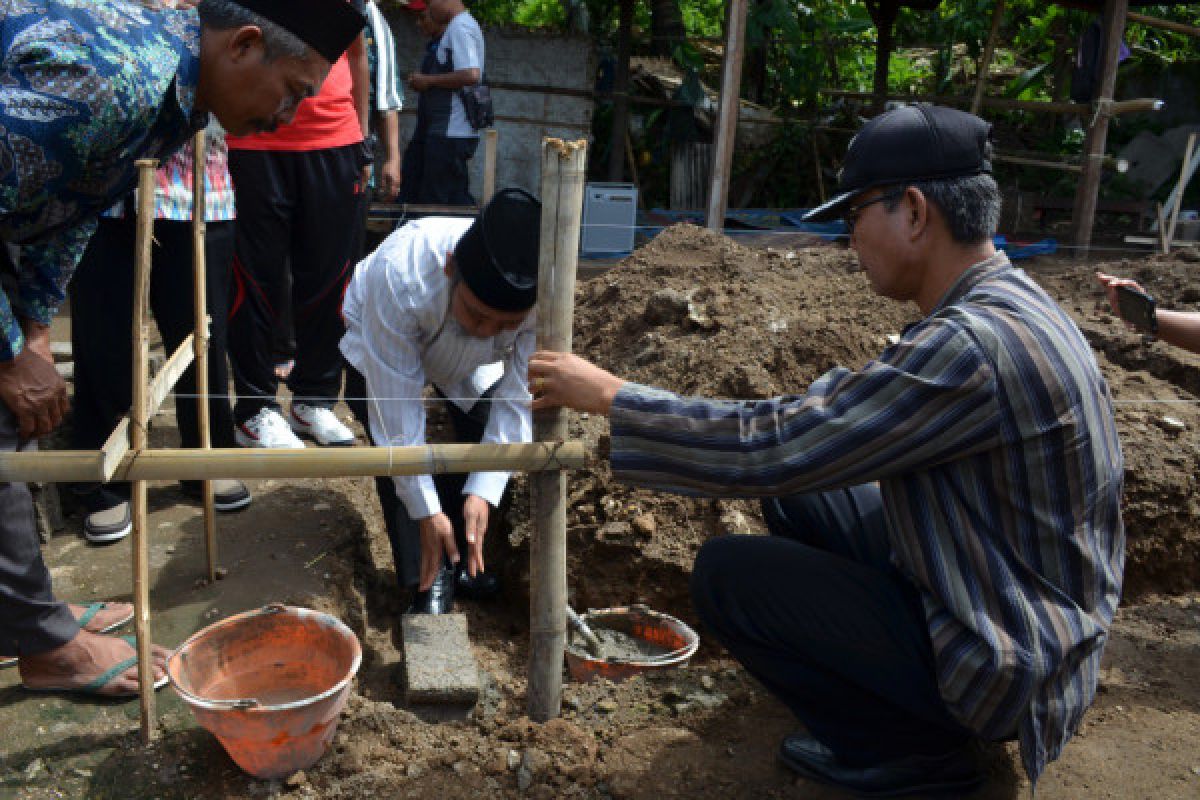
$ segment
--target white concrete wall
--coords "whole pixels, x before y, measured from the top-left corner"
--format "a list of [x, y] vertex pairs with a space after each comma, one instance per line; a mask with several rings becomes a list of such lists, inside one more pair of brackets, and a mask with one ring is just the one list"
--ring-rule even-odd
[[[589, 137], [594, 103], [590, 96], [580, 97], [536, 91], [541, 87], [590, 93], [594, 85], [595, 60], [590, 39], [576, 34], [547, 33], [515, 29], [498, 30], [485, 28], [485, 73], [490, 83], [535, 87], [532, 92], [493, 88], [498, 146], [496, 189], [515, 185], [537, 194], [540, 189], [540, 157], [542, 137], [549, 136], [572, 139]], [[388, 14], [395, 37], [399, 70], [405, 78], [417, 68], [424, 46], [411, 13], [402, 11]], [[400, 145], [404, 148], [415, 124], [415, 93], [406, 88], [406, 109], [400, 115]], [[484, 156], [482, 142], [471, 164], [471, 192], [478, 199], [481, 191]]]

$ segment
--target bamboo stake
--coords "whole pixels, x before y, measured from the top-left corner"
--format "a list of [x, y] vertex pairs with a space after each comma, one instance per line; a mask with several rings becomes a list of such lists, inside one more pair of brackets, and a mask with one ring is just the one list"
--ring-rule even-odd
[[1004, 0], [996, 0], [994, 5], [990, 31], [982, 54], [979, 63], [976, 87], [970, 110], [971, 114], [978, 115], [982, 107], [986, 87], [988, 72], [990, 68], [1002, 20], [1005, 5]]
[[706, 226], [714, 231], [723, 229], [728, 200], [728, 194], [740, 101], [740, 86], [744, 52], [744, 42], [748, 4], [747, 0], [731, 0], [727, 10], [725, 52], [722, 65], [722, 79], [716, 123], [716, 136], [710, 178], [710, 184], [706, 220]]
[[1197, 134], [1194, 132], [1189, 135], [1184, 156], [1181, 163], [1180, 176], [1177, 188], [1178, 196], [1172, 209], [1166, 237], [1168, 243], [1173, 241], [1178, 219], [1183, 202], [1183, 195], [1192, 176], [1193, 165], [1191, 163], [1196, 144]]
[[1093, 231], [1102, 167], [1110, 119], [1120, 46], [1125, 27], [1128, 0], [1106, 0], [1104, 8], [1102, 75], [1095, 106], [1085, 139], [1083, 169], [1076, 194], [1073, 212], [1073, 226], [1077, 260], [1087, 260]]
[[482, 195], [480, 203], [481, 207], [487, 204], [495, 192], [497, 161], [497, 147], [498, 131], [494, 128], [489, 128], [484, 133], [484, 170]]
[[[133, 374], [131, 420], [131, 447], [135, 454], [146, 448], [148, 419], [147, 410], [148, 392], [147, 381], [149, 342], [147, 318], [148, 295], [152, 253], [156, 159], [143, 159], [136, 162], [139, 172], [135, 273], [133, 308]], [[132, 485], [131, 502], [132, 512], [135, 622], [140, 693], [141, 735], [143, 743], [150, 744], [155, 734], [154, 666], [151, 655], [147, 506], [146, 481], [136, 479]]]
[[[193, 249], [193, 300], [194, 328], [193, 337], [197, 414], [200, 447], [205, 451], [211, 448], [209, 381], [208, 365], [209, 333], [207, 306], [206, 265], [206, 169], [207, 147], [206, 130], [196, 132], [193, 142], [193, 207], [192, 211]], [[201, 493], [204, 523], [207, 569], [209, 582], [215, 581], [217, 561], [216, 526], [213, 487], [211, 480], [203, 480]]]
[[[312, 448], [301, 450], [275, 450], [235, 448], [197, 449], [159, 449], [126, 453], [110, 477], [119, 480], [194, 480], [228, 478], [286, 478], [339, 477], [517, 471], [531, 472], [583, 468], [587, 462], [586, 450], [581, 442], [538, 442], [509, 444], [433, 444], [399, 447]], [[38, 481], [61, 482], [102, 481], [103, 451], [55, 451], [0, 454], [0, 481], [19, 482]]]
[[[528, 716], [541, 723], [559, 715], [561, 708], [562, 674], [566, 632], [566, 481], [563, 471], [538, 473], [531, 480], [535, 524], [530, 554], [530, 659], [528, 669]], [[587, 156], [586, 141], [568, 142], [544, 138], [542, 148], [542, 201], [537, 320], [537, 349], [571, 350], [574, 296]], [[534, 422], [535, 438], [541, 441], [565, 441], [567, 434], [567, 411], [561, 409], [536, 413]]]
[[[194, 334], [189, 334], [150, 382], [147, 394], [147, 406], [145, 410], [148, 419], [155, 415], [182, 375], [194, 363]], [[198, 388], [197, 393], [203, 396], [208, 393]]]

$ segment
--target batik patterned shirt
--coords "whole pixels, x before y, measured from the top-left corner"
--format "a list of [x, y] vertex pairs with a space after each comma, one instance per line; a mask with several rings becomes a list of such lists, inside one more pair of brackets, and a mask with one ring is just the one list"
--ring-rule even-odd
[[199, 21], [195, 10], [173, 10], [131, 0], [0, 0], [0, 239], [22, 246], [16, 292], [0, 294], [0, 361], [11, 360], [25, 345], [18, 318], [22, 317], [48, 325], [64, 297], [65, 288], [96, 226], [96, 217], [135, 185], [137, 158], [166, 158], [207, 122], [207, 114], [192, 114], [199, 69]]
[[1034, 780], [1077, 728], [1096, 691], [1100, 658], [1119, 599], [1124, 565], [1124, 532], [1120, 511], [1123, 464], [1108, 390], [1086, 341], [1065, 312], [1001, 253], [967, 270], [931, 315], [904, 331], [898, 343], [859, 371], [836, 368], [815, 381], [804, 395], [751, 403], [692, 399], [629, 383], [617, 393], [611, 413], [613, 475], [628, 482], [684, 492], [729, 496], [762, 496], [823, 490], [879, 481], [893, 562], [921, 593], [942, 697], [957, 720], [988, 740], [1018, 736], [1025, 768]]

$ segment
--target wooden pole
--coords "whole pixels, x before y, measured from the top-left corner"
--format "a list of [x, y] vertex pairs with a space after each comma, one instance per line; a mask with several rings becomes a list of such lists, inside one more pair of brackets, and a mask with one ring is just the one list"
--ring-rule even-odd
[[[982, 107], [1043, 113], [1074, 115], [1088, 113], [1094, 109], [1091, 105], [1083, 103], [1040, 101], [1026, 101], [986, 96], [982, 100]], [[916, 94], [888, 94], [886, 100], [910, 103], [927, 102], [953, 106], [967, 106], [972, 98], [957, 96], [914, 93]], [[1109, 110], [1112, 115], [1128, 113], [1159, 111], [1163, 106], [1163, 101], [1155, 98], [1136, 98], [1112, 103]], [[873, 93], [829, 88], [821, 88], [820, 93], [825, 96], [868, 100], [874, 97]]]
[[[561, 708], [563, 658], [566, 639], [566, 481], [563, 471], [538, 473], [531, 479], [535, 525], [530, 554], [530, 659], [528, 669], [528, 716], [541, 723], [559, 715]], [[545, 138], [542, 148], [542, 201], [537, 318], [537, 348], [570, 352], [572, 344], [573, 309], [587, 154], [586, 141], [567, 142]], [[563, 408], [535, 414], [533, 435], [540, 441], [565, 441], [567, 436], [567, 413]]]
[[[124, 453], [110, 477], [115, 480], [197, 480], [225, 478], [298, 478], [436, 474], [493, 471], [540, 471], [584, 468], [588, 457], [581, 442], [535, 442], [514, 444], [430, 444], [422, 446], [284, 449], [275, 450], [234, 448], [196, 449], [160, 449]], [[104, 479], [104, 451], [61, 450], [54, 451], [0, 454], [0, 481], [19, 482], [40, 481], [67, 482], [99, 481]]]
[[1128, 0], [1106, 0], [1104, 10], [1104, 42], [1102, 54], [1102, 77], [1084, 144], [1085, 157], [1080, 181], [1076, 194], [1073, 213], [1074, 242], [1077, 248], [1076, 259], [1087, 259], [1091, 241], [1109, 123], [1120, 47], [1125, 26]]
[[728, 198], [729, 182], [740, 102], [740, 89], [748, 0], [731, 0], [727, 13], [726, 24], [726, 41], [722, 69], [722, 79], [716, 124], [716, 137], [711, 170], [706, 226], [713, 230], [722, 230], [724, 223]]
[[[194, 330], [193, 334], [195, 383], [200, 449], [211, 449], [209, 378], [208, 366], [209, 332], [207, 304], [206, 251], [205, 245], [206, 229], [206, 179], [207, 135], [205, 129], [196, 133], [193, 140], [193, 196], [192, 223], [193, 238]], [[202, 482], [202, 500], [208, 578], [211, 583], [216, 580], [217, 552], [213, 482], [206, 480]]]
[[1191, 163], [1196, 144], [1197, 135], [1194, 131], [1189, 136], [1181, 166], [1179, 182], [1177, 187], [1178, 197], [1172, 209], [1166, 236], [1168, 244], [1167, 252], [1169, 252], [1169, 243], [1173, 241], [1178, 219], [1183, 202], [1183, 196], [1191, 177], [1191, 172], [1194, 168]]
[[1137, 12], [1129, 11], [1126, 16], [1129, 21], [1151, 27], [1167, 30], [1200, 39], [1200, 27], [1154, 17]]
[[[155, 201], [155, 172], [158, 161], [151, 159], [143, 159], [136, 162], [139, 174], [132, 332], [133, 342], [131, 428], [130, 432], [131, 446], [134, 454], [147, 449], [149, 328], [147, 318]], [[143, 743], [149, 744], [155, 736], [155, 721], [154, 668], [151, 653], [147, 508], [147, 485], [145, 480], [134, 480], [131, 489], [135, 622], [140, 694], [141, 736]]]
[[612, 95], [613, 103], [608, 163], [608, 181], [613, 182], [621, 182], [625, 176], [622, 169], [628, 136], [630, 63], [632, 43], [632, 32], [635, 4], [634, 0], [620, 0], [619, 14], [618, 46]]
[[970, 109], [971, 114], [979, 115], [982, 106], [988, 75], [1000, 29], [1005, 5], [1004, 0], [996, 0], [994, 5], [990, 31], [982, 54], [979, 62], [977, 79], [974, 97]]
[[480, 203], [481, 207], [487, 204], [495, 192], [497, 163], [497, 147], [498, 131], [494, 128], [487, 128], [484, 133], [484, 170], [482, 194]]

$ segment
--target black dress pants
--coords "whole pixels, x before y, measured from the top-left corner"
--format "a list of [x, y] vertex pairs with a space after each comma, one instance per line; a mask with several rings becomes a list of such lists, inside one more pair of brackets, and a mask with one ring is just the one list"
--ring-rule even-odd
[[[99, 450], [131, 404], [132, 354], [130, 322], [132, 318], [136, 216], [121, 219], [102, 219], [71, 281], [72, 345], [75, 366], [73, 408], [73, 448]], [[149, 302], [168, 356], [194, 331], [192, 222], [188, 221], [155, 220]], [[233, 423], [228, 391], [226, 318], [234, 242], [234, 221], [214, 221], [206, 224], [206, 298], [211, 321], [208, 365], [210, 434], [213, 447], [234, 447]], [[180, 395], [176, 407], [181, 446], [192, 449], [200, 445], [194, 365], [183, 374], [174, 391]], [[113, 499], [128, 499], [127, 486], [109, 485]], [[77, 490], [90, 491], [95, 485], [77, 485]], [[99, 501], [92, 510], [113, 504]]]
[[341, 388], [343, 358], [338, 347], [345, 328], [340, 315], [341, 300], [361, 246], [362, 208], [365, 196], [360, 173], [366, 162], [362, 144], [304, 152], [230, 150], [229, 163], [238, 209], [233, 295], [230, 302], [229, 349], [237, 398], [233, 415], [239, 424], [256, 415], [264, 407], [278, 408], [275, 398], [279, 383], [274, 371], [274, 353], [280, 303], [286, 302], [288, 277], [296, 348], [294, 367], [286, 383], [296, 399], [309, 405], [333, 407]]
[[706, 542], [696, 558], [691, 585], [694, 604], [703, 623], [744, 666], [795, 713], [812, 735], [832, 750], [847, 767], [867, 766], [910, 755], [937, 755], [957, 750], [973, 736], [951, 717], [940, 696], [923, 608], [916, 588], [889, 563], [885, 521], [878, 486], [866, 485], [849, 489], [763, 500], [763, 510], [772, 536], [727, 536]]
[[[396, 493], [392, 476], [377, 476], [375, 480], [381, 508], [393, 554], [398, 584], [401, 590], [416, 590], [419, 584], [421, 559], [419, 523], [411, 518]], [[433, 478], [441, 507], [453, 526], [461, 563], [465, 563], [467, 548], [462, 510], [464, 497], [462, 493], [468, 476], [464, 474], [436, 474]], [[489, 414], [491, 389], [466, 413], [452, 403], [446, 403], [457, 443], [477, 443], [482, 440]], [[372, 445], [378, 444], [371, 438], [368, 417], [366, 380], [355, 368], [346, 365], [346, 396], [351, 411], [366, 430]], [[445, 398], [438, 390], [438, 398]]]

